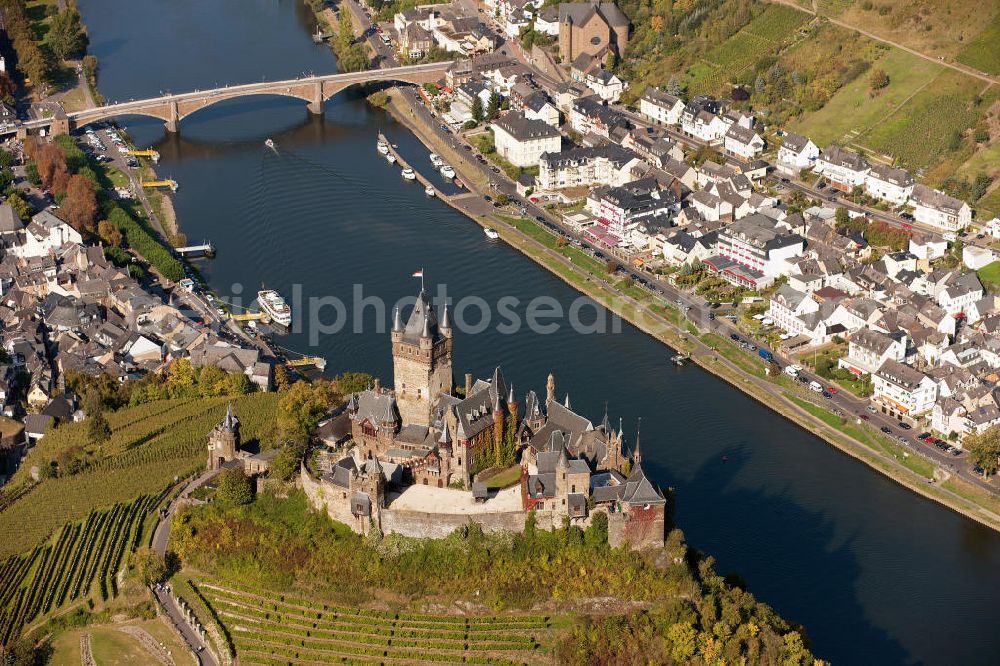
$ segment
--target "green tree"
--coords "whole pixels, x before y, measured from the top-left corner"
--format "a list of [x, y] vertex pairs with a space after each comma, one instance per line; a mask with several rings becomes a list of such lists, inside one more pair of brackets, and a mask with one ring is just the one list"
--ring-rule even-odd
[[477, 124], [482, 121], [484, 117], [484, 113], [482, 101], [479, 95], [473, 95], [472, 105], [470, 110], [473, 120], [475, 120]]
[[94, 444], [106, 442], [111, 436], [112, 431], [103, 411], [99, 411], [89, 417], [87, 430], [89, 441]]
[[255, 497], [251, 480], [245, 473], [242, 467], [232, 467], [223, 471], [220, 475], [216, 495], [219, 502], [232, 506], [238, 506], [250, 504]]
[[198, 372], [198, 391], [201, 397], [212, 397], [222, 395], [227, 392], [227, 382], [228, 378], [226, 373], [218, 367], [213, 365], [206, 365]]
[[164, 557], [152, 549], [146, 546], [142, 546], [131, 556], [130, 562], [136, 578], [146, 586], [161, 582], [166, 576], [169, 571]]
[[340, 394], [346, 395], [363, 391], [372, 386], [374, 382], [374, 377], [368, 373], [360, 372], [345, 372], [334, 379], [334, 384]]
[[835, 219], [838, 229], [846, 226], [850, 224], [851, 219], [849, 213], [847, 209], [843, 207], [838, 207], [835, 212]]
[[34, 209], [32, 205], [26, 201], [20, 193], [14, 192], [7, 197], [5, 202], [9, 204], [20, 219], [25, 223], [30, 220], [34, 213]]
[[320, 419], [329, 408], [337, 394], [328, 381], [319, 380], [312, 384], [304, 382], [297, 382], [284, 392], [279, 400], [277, 421], [279, 430], [286, 439], [293, 441], [305, 441], [309, 433], [314, 430]]
[[873, 90], [880, 90], [888, 86], [890, 82], [890, 79], [887, 73], [881, 68], [874, 69], [869, 77], [869, 84]]
[[168, 368], [166, 383], [170, 397], [177, 398], [186, 398], [197, 397], [198, 390], [195, 370], [187, 358], [174, 360]]
[[677, 663], [687, 663], [691, 661], [697, 649], [698, 632], [690, 623], [684, 622], [671, 625], [667, 632], [667, 638], [671, 644], [671, 655]]
[[88, 43], [87, 35], [84, 31], [79, 13], [75, 9], [67, 8], [57, 13], [52, 20], [47, 38], [48, 43], [54, 55], [60, 60], [81, 55]]
[[1000, 466], [1000, 426], [993, 426], [980, 433], [974, 433], [967, 436], [963, 442], [963, 446], [969, 453], [970, 462], [983, 470], [984, 477], [995, 474]]
[[489, 97], [486, 113], [487, 120], [494, 120], [499, 116], [501, 104], [501, 97], [496, 91], [492, 91]]
[[614, 72], [618, 64], [618, 59], [616, 53], [612, 50], [609, 49], [606, 56], [604, 64], [604, 69], [610, 72]]
[[274, 375], [273, 377], [274, 387], [276, 391], [282, 391], [288, 388], [290, 384], [290, 380], [288, 371], [285, 365], [278, 364], [274, 368]]
[[684, 86], [678, 79], [676, 76], [672, 76], [664, 88], [667, 93], [676, 97], [680, 97], [684, 92]]
[[271, 461], [268, 474], [272, 477], [285, 481], [291, 480], [299, 472], [300, 464], [304, 457], [307, 451], [307, 447], [304, 442], [292, 442], [283, 446], [275, 457]]

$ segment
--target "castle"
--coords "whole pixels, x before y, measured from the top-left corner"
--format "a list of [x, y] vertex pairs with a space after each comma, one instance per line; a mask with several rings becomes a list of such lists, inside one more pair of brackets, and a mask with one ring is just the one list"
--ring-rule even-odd
[[[474, 380], [466, 373], [463, 387], [452, 390], [452, 331], [446, 306], [439, 321], [427, 294], [422, 288], [404, 325], [401, 311], [396, 310], [391, 335], [394, 385], [392, 390], [376, 385], [348, 397], [345, 408], [350, 424], [350, 442], [337, 453], [322, 457], [317, 470], [302, 469], [302, 484], [315, 505], [362, 534], [373, 528], [418, 536], [442, 536], [472, 519], [487, 529], [522, 529], [528, 512], [534, 510], [538, 526], [559, 526], [565, 521], [586, 526], [595, 510], [607, 512], [612, 545], [627, 541], [637, 548], [663, 543], [666, 501], [661, 491], [645, 476], [637, 437], [632, 455], [626, 455], [622, 428], [612, 429], [606, 413], [598, 426], [572, 410], [568, 394], [562, 403], [555, 398], [555, 377], [549, 373], [544, 401], [532, 390], [519, 400], [498, 366], [489, 378]], [[509, 460], [518, 459], [521, 473], [519, 485], [491, 493], [476, 477], [495, 458], [500, 447], [506, 447]]]
[[229, 403], [226, 414], [220, 423], [216, 425], [208, 435], [207, 450], [208, 448], [207, 470], [214, 471], [233, 466], [242, 466], [246, 474], [251, 475], [268, 472], [270, 460], [277, 454], [278, 449], [273, 449], [260, 453], [255, 454], [241, 449], [240, 422], [233, 412], [232, 403]]

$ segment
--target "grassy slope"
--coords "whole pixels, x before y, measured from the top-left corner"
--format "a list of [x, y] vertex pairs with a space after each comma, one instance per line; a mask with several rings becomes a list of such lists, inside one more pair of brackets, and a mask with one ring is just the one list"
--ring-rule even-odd
[[[96, 453], [101, 462], [81, 473], [45, 480], [0, 514], [0, 531], [7, 535], [0, 545], [0, 557], [25, 551], [40, 543], [65, 522], [82, 518], [93, 509], [131, 500], [141, 494], [159, 492], [177, 476], [184, 476], [203, 464], [208, 432], [223, 415], [228, 397], [192, 401], [166, 401], [122, 410], [108, 418], [114, 433], [105, 448], [99, 447]], [[242, 417], [244, 442], [257, 438], [267, 442], [273, 437], [276, 394], [253, 394], [233, 400], [234, 410]], [[85, 437], [85, 423], [68, 425], [42, 440], [22, 466], [15, 482], [26, 482], [30, 466], [43, 464]]]
[[[958, 61], [988, 73], [1000, 74], [1000, 12], [994, 18], [991, 24], [962, 50], [958, 57]], [[1000, 6], [993, 3], [996, 7]]]

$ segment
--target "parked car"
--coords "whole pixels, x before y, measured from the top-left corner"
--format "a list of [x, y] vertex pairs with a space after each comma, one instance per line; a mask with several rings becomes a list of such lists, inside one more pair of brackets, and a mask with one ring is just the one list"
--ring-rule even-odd
[[899, 428], [903, 430], [910, 430], [911, 426], [907, 423], [901, 421], [898, 425]]
[[881, 428], [880, 426], [880, 431], [886, 434], [891, 434], [891, 429], [887, 426], [882, 426]]

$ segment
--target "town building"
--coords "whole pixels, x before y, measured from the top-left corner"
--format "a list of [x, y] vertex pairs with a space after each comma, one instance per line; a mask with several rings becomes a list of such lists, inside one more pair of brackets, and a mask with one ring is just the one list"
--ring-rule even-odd
[[558, 154], [561, 150], [561, 134], [557, 128], [541, 120], [530, 119], [519, 113], [511, 112], [502, 116], [490, 125], [494, 138], [494, 142], [497, 153], [515, 166], [524, 167], [533, 167], [537, 165], [542, 154]]
[[804, 250], [804, 239], [797, 234], [789, 233], [778, 227], [778, 222], [761, 214], [752, 214], [719, 230], [717, 246], [718, 256], [709, 258], [704, 264], [732, 283], [756, 288], [766, 287], [777, 277], [787, 271], [787, 260], [793, 257], [801, 256]]
[[615, 3], [595, 1], [589, 2], [559, 3], [559, 28], [558, 47], [564, 61], [571, 62], [582, 53], [601, 56], [609, 50], [621, 56], [627, 47], [629, 34], [629, 20]]
[[639, 99], [639, 109], [641, 113], [655, 123], [663, 125], [677, 125], [680, 121], [681, 115], [685, 106], [684, 102], [678, 97], [648, 86]]
[[907, 419], [911, 420], [931, 411], [937, 398], [937, 385], [932, 379], [923, 373], [898, 361], [889, 359], [873, 375], [873, 389], [872, 403], [882, 412], [900, 420]]
[[904, 169], [892, 167], [887, 165], [876, 164], [871, 166], [865, 178], [865, 191], [872, 197], [898, 205], [904, 204], [913, 192], [914, 181], [911, 175]]
[[913, 185], [912, 192], [909, 199], [909, 203], [913, 208], [913, 217], [918, 222], [948, 232], [955, 232], [971, 224], [972, 214], [970, 206], [965, 202], [954, 198], [921, 184]]
[[869, 165], [860, 155], [852, 151], [833, 145], [822, 151], [816, 160], [814, 170], [827, 178], [835, 188], [850, 192], [854, 187], [864, 186]]
[[574, 148], [560, 153], [544, 154], [540, 156], [538, 181], [539, 187], [545, 190], [602, 185], [622, 185], [632, 180], [630, 165], [641, 161], [627, 150], [615, 145]]
[[798, 176], [802, 170], [813, 168], [820, 153], [819, 147], [808, 138], [794, 133], [786, 133], [778, 150], [777, 163], [777, 169], [788, 176]]
[[733, 123], [724, 135], [724, 150], [729, 154], [747, 161], [754, 159], [764, 150], [765, 142], [755, 131], [737, 123]]

